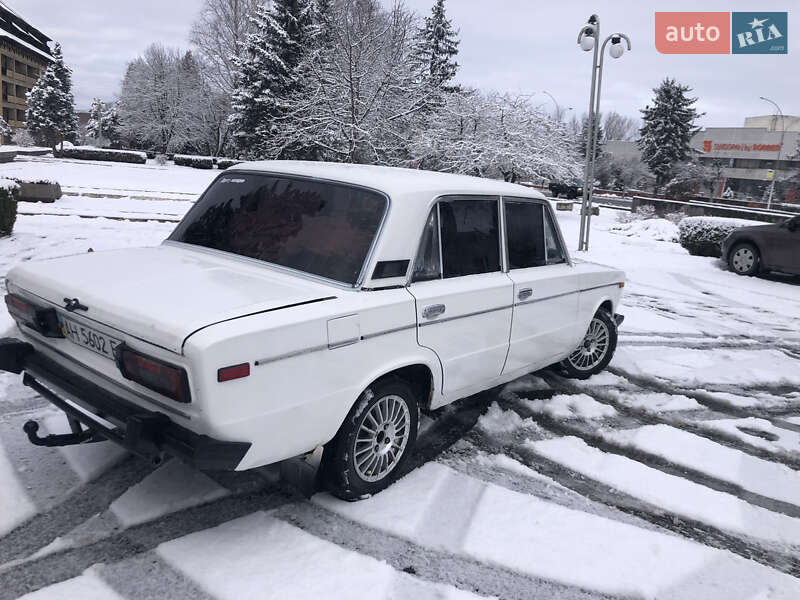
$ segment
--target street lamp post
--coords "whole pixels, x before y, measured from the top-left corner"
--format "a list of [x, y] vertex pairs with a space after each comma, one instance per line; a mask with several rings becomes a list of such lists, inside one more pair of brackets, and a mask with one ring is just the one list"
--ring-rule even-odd
[[[584, 51], [594, 50], [591, 80], [591, 84], [586, 146], [586, 160], [584, 168], [584, 177], [578, 250], [588, 251], [588, 247], [592, 205], [592, 199], [595, 165], [595, 157], [597, 145], [600, 97], [604, 59], [606, 46], [610, 42], [609, 54], [615, 59], [621, 57], [625, 50], [622, 40], [626, 43], [628, 52], [631, 48], [630, 39], [625, 34], [615, 33], [609, 36], [603, 41], [602, 46], [598, 43], [600, 32], [600, 23], [597, 15], [592, 15], [579, 32], [577, 42]], [[600, 59], [598, 64], [598, 54]]]
[[768, 204], [767, 209], [771, 208], [771, 204], [773, 197], [775, 185], [783, 144], [784, 143], [785, 129], [784, 116], [780, 108], [777, 103], [770, 99], [762, 96], [758, 98], [770, 103], [775, 107], [777, 111], [781, 118], [781, 136], [778, 150], [776, 163], [768, 195]]

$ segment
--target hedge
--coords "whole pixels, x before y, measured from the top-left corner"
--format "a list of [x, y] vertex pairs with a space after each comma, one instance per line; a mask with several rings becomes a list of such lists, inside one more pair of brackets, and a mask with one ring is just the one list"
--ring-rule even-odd
[[173, 157], [174, 164], [180, 166], [185, 166], [202, 169], [213, 169], [213, 161], [212, 157], [206, 156], [182, 155], [176, 153]]
[[218, 169], [226, 169], [242, 162], [242, 161], [236, 159], [222, 158], [218, 158], [217, 163]]
[[146, 164], [146, 153], [134, 151], [127, 151], [108, 149], [102, 149], [89, 146], [78, 146], [71, 148], [56, 149], [54, 153], [54, 157], [59, 158], [70, 158], [82, 160], [98, 160], [129, 163], [142, 164]]
[[17, 198], [19, 187], [17, 183], [13, 181], [5, 179], [0, 179], [0, 235], [7, 235], [11, 233], [17, 216]]
[[692, 255], [699, 256], [720, 257], [722, 242], [733, 230], [742, 227], [754, 225], [761, 225], [765, 223], [722, 217], [699, 217], [688, 217], [681, 220], [678, 226], [679, 232], [679, 242]]

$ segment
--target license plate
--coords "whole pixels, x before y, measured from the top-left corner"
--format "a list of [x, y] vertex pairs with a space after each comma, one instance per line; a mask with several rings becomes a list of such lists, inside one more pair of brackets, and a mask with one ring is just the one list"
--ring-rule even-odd
[[111, 337], [92, 328], [86, 326], [59, 314], [58, 318], [60, 327], [62, 332], [67, 339], [76, 344], [86, 348], [114, 361], [114, 349], [121, 341]]

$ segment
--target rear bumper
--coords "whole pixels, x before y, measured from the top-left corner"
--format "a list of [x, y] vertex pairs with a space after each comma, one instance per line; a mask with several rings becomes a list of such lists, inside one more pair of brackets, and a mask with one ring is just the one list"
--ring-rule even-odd
[[[248, 442], [221, 441], [192, 431], [175, 423], [165, 414], [144, 409], [82, 377], [68, 370], [37, 351], [28, 343], [12, 338], [2, 338], [0, 342], [0, 370], [18, 374], [24, 372], [23, 382], [67, 414], [70, 419], [77, 420], [97, 436], [113, 441], [145, 459], [159, 461], [165, 455], [175, 456], [200, 469], [213, 470], [234, 470], [252, 445]], [[80, 407], [74, 402], [73, 398], [80, 401]]]

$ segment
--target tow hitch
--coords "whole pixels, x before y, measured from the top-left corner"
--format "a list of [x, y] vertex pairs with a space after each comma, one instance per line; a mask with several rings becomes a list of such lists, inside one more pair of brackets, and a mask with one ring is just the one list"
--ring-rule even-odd
[[55, 447], [82, 444], [102, 441], [106, 438], [99, 437], [89, 429], [84, 429], [77, 423], [78, 432], [72, 421], [69, 422], [74, 432], [67, 434], [50, 434], [42, 437], [38, 435], [39, 427], [39, 423], [30, 419], [23, 426], [23, 430], [31, 443], [38, 446]]

